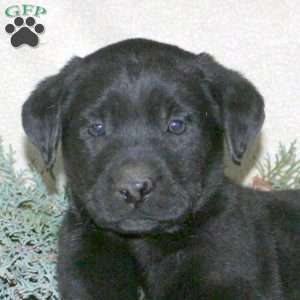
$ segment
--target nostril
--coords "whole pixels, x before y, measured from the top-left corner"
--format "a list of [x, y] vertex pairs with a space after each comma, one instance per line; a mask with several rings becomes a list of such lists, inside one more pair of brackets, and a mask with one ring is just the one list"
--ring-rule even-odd
[[140, 190], [142, 195], [145, 196], [151, 193], [151, 192], [153, 188], [153, 184], [151, 179], [148, 179], [144, 181], [140, 184], [142, 185]]
[[119, 190], [120, 194], [126, 199], [127, 199], [129, 195], [129, 191], [126, 189], [123, 189]]

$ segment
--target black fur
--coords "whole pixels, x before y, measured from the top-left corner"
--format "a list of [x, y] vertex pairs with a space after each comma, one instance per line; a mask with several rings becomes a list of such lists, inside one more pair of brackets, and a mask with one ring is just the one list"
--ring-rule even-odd
[[223, 150], [224, 138], [233, 161], [239, 165], [248, 144], [254, 139], [261, 128], [264, 118], [264, 106], [262, 97], [252, 84], [240, 74], [220, 65], [209, 54], [196, 55], [173, 46], [142, 39], [133, 39], [108, 46], [84, 58], [75, 58], [58, 74], [43, 81], [23, 106], [23, 125], [31, 141], [39, 148], [48, 167], [53, 166], [57, 144], [61, 141], [69, 191], [69, 204], [60, 233], [58, 270], [61, 299], [80, 299], [125, 300], [138, 298], [138, 286], [143, 288], [149, 300], [242, 299], [300, 299], [300, 191], [260, 192], [238, 186], [230, 182], [223, 174]]

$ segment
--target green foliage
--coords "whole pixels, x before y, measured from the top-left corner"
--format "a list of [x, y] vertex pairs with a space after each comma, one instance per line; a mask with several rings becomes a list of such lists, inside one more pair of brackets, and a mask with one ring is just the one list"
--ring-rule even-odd
[[[23, 299], [32, 300], [51, 300], [59, 299], [56, 286], [56, 277], [57, 235], [59, 226], [62, 220], [62, 215], [66, 207], [65, 192], [53, 195], [49, 195], [41, 177], [35, 169], [16, 171], [14, 167], [14, 154], [11, 148], [6, 153], [0, 139], [0, 263], [0, 299], [15, 300]], [[300, 188], [300, 161], [296, 155], [296, 142], [293, 142], [288, 149], [281, 144], [273, 162], [269, 155], [263, 162], [258, 164], [258, 170], [262, 179], [272, 183], [273, 189]], [[140, 299], [144, 299], [142, 291], [140, 289]]]
[[55, 276], [56, 260], [56, 256], [57, 252], [56, 247], [58, 227], [61, 222], [62, 214], [65, 208], [65, 203], [64, 194], [49, 195], [40, 175], [33, 169], [17, 172], [14, 168], [13, 152], [11, 148], [6, 154], [1, 143], [0, 144], [0, 251], [0, 299], [58, 299]]
[[259, 174], [262, 179], [271, 183], [274, 190], [293, 189], [300, 189], [300, 159], [297, 158], [297, 153], [296, 140], [290, 144], [289, 148], [280, 143], [278, 152], [275, 155], [275, 159], [272, 159], [269, 154], [263, 161], [258, 163], [257, 167]]

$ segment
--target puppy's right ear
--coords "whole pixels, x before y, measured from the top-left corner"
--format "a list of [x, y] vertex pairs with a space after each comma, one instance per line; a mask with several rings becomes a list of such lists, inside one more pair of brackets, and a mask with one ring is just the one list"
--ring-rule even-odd
[[68, 94], [68, 87], [74, 79], [81, 61], [81, 58], [75, 57], [56, 75], [47, 78], [40, 83], [32, 93], [23, 106], [22, 113], [22, 121], [24, 129], [30, 140], [39, 150], [47, 167], [48, 168], [52, 167], [55, 161], [57, 148], [61, 135], [61, 125], [62, 109], [61, 105]]

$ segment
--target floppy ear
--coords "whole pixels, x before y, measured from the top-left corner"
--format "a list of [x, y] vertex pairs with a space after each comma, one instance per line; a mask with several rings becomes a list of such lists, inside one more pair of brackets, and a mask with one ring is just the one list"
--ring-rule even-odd
[[203, 53], [198, 56], [200, 66], [211, 85], [213, 96], [219, 107], [220, 111], [221, 121], [225, 134], [225, 139], [233, 162], [239, 165], [248, 145], [257, 135], [261, 128], [265, 118], [263, 98], [252, 84], [238, 72], [228, 69], [218, 63], [208, 54]]
[[57, 149], [61, 135], [61, 117], [62, 103], [67, 96], [68, 92], [68, 87], [74, 78], [74, 74], [81, 60], [79, 57], [75, 57], [56, 75], [47, 78], [40, 83], [38, 85], [24, 104], [22, 111], [22, 121], [24, 129], [30, 140], [39, 150], [47, 167], [48, 168], [52, 167], [55, 161]]

